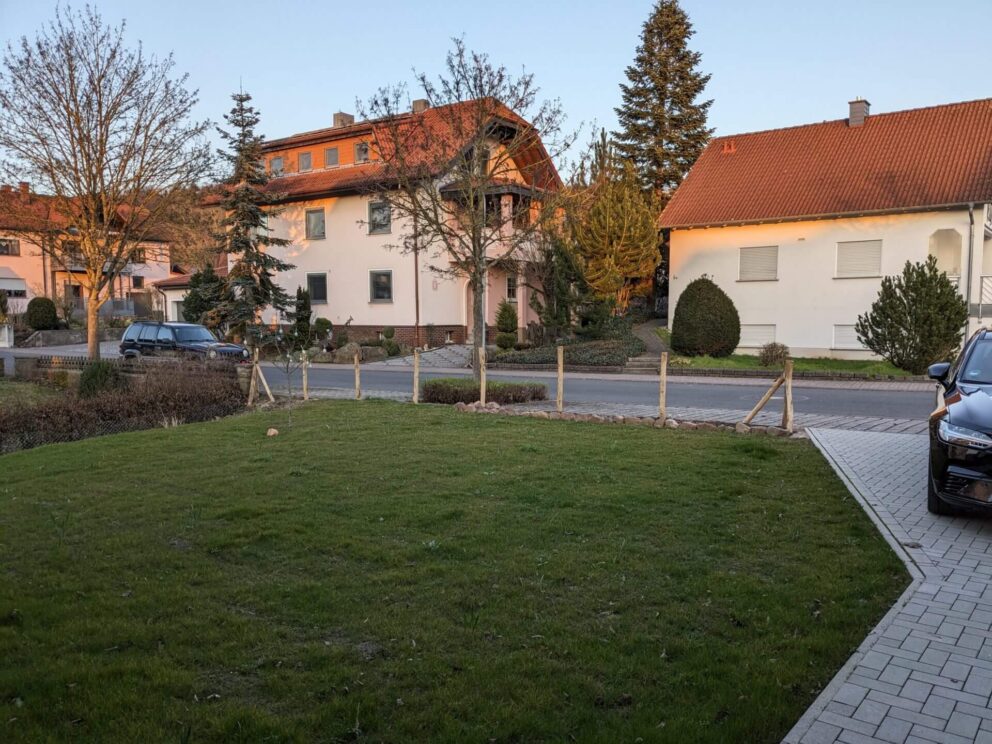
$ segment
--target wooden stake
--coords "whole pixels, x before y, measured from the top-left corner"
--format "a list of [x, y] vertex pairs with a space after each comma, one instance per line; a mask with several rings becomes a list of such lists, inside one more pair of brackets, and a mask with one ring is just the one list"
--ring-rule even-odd
[[355, 399], [360, 401], [361, 397], [360, 367], [360, 354], [355, 352], [354, 359], [354, 372], [355, 394]]
[[485, 347], [480, 347], [479, 352], [480, 391], [480, 402], [483, 406], [486, 405], [486, 388], [487, 384], [486, 367], [486, 352]]
[[785, 382], [784, 373], [773, 384], [757, 404], [743, 420], [743, 424], [749, 424], [751, 421], [770, 399], [780, 386]]
[[303, 397], [305, 401], [309, 399], [308, 377], [309, 357], [307, 352], [303, 351], [302, 377], [303, 393]]
[[563, 413], [563, 407], [564, 370], [564, 345], [557, 345], [557, 379], [556, 402], [556, 409], [558, 413]]
[[785, 368], [783, 376], [785, 380], [785, 397], [782, 423], [782, 427], [791, 433], [794, 428], [792, 381], [793, 375], [793, 361], [789, 358], [785, 364]]
[[262, 384], [268, 398], [270, 402], [275, 402], [275, 400], [265, 376], [260, 365], [257, 368], [257, 375]]
[[660, 357], [659, 378], [659, 409], [658, 418], [665, 421], [667, 409], [667, 378], [668, 352], [662, 352]]
[[258, 351], [256, 347], [253, 353], [250, 382], [249, 387], [248, 403], [246, 404], [250, 407], [253, 406], [257, 396], [258, 386], [257, 378], [258, 366]]
[[414, 350], [413, 373], [413, 383], [412, 400], [414, 404], [419, 404], [420, 370], [420, 350], [415, 348]]

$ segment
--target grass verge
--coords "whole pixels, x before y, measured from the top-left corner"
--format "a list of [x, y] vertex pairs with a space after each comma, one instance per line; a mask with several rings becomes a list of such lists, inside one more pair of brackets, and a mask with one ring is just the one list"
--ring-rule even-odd
[[463, 414], [445, 408], [370, 402], [318, 402], [296, 408], [289, 428], [285, 410], [41, 448], [0, 458], [0, 712], [5, 740], [400, 741], [779, 741], [907, 583], [905, 570], [815, 449], [805, 442]]

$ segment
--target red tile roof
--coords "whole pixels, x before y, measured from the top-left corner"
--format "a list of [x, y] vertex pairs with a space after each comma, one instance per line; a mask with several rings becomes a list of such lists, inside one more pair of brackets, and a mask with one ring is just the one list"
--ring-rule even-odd
[[789, 128], [713, 138], [661, 215], [661, 227], [680, 228], [818, 218], [929, 209], [992, 202], [992, 98], [911, 110], [870, 115], [862, 126], [849, 127], [846, 119]]
[[[156, 287], [160, 289], [183, 289], [189, 286], [190, 280], [193, 275], [193, 272], [173, 276], [151, 283]], [[229, 270], [228, 265], [227, 254], [223, 253], [219, 253], [215, 255], [213, 266], [214, 265], [215, 273], [219, 276], [227, 276]]]

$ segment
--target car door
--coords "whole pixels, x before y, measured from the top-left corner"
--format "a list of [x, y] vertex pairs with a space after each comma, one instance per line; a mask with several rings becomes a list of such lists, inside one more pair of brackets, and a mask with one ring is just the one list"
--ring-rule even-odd
[[163, 325], [158, 327], [155, 346], [157, 355], [173, 357], [178, 355], [177, 344], [173, 329], [167, 326]]
[[141, 329], [137, 342], [137, 346], [140, 353], [147, 356], [154, 356], [156, 352], [156, 346], [158, 330], [158, 326], [150, 324], [145, 324]]

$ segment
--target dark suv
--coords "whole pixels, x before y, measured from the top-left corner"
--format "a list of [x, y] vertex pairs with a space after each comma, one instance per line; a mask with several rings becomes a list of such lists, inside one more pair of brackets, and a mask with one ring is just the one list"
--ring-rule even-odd
[[248, 358], [249, 352], [243, 346], [219, 341], [210, 330], [201, 325], [187, 323], [138, 321], [129, 326], [122, 338], [119, 352], [126, 358], [136, 358], [140, 356], [185, 357], [200, 357], [210, 359], [223, 359], [233, 361], [241, 361]]

